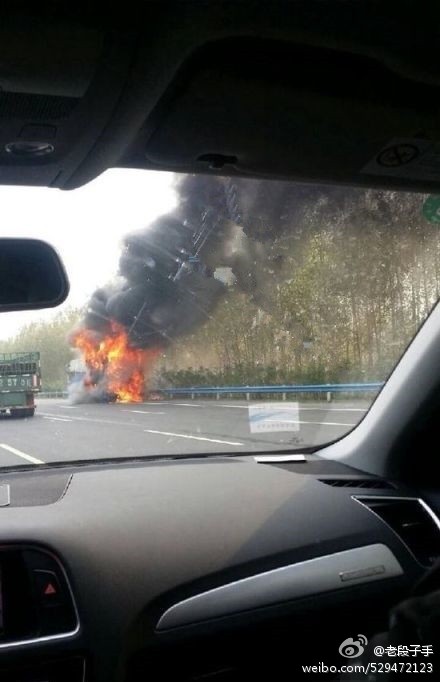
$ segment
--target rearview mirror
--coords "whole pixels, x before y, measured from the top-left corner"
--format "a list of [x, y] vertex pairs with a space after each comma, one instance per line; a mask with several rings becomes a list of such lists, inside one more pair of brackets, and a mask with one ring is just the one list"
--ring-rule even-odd
[[0, 238], [0, 312], [48, 308], [57, 306], [65, 300], [69, 291], [69, 283], [61, 260], [54, 248], [45, 242], [37, 239], [13, 238]]

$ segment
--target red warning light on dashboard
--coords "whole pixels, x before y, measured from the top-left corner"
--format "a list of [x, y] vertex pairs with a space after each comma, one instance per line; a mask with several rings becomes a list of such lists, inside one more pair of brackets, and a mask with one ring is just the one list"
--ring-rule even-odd
[[53, 595], [57, 594], [57, 590], [55, 586], [51, 583], [48, 583], [44, 590], [44, 594], [47, 596]]
[[62, 602], [63, 598], [62, 589], [57, 576], [53, 571], [41, 569], [35, 569], [34, 572], [35, 582], [38, 595], [43, 606], [57, 606]]

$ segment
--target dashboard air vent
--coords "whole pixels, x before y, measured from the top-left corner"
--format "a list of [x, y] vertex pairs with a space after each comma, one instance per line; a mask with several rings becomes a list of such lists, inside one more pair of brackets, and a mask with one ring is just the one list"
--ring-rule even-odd
[[422, 565], [431, 566], [440, 556], [440, 523], [427, 505], [417, 498], [361, 497], [356, 496], [356, 500], [363, 504], [376, 514], [398, 535], [415, 557]]
[[394, 485], [387, 481], [381, 479], [369, 478], [360, 479], [338, 478], [321, 478], [320, 481], [333, 487], [352, 488], [384, 489], [394, 489]]

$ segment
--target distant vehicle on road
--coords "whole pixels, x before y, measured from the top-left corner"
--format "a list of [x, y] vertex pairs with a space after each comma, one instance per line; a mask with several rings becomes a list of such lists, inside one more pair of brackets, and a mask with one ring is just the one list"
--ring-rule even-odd
[[40, 352], [16, 352], [14, 353], [0, 353], [0, 414], [8, 413], [13, 417], [33, 417], [35, 412], [35, 404], [34, 399], [35, 395], [41, 388]]

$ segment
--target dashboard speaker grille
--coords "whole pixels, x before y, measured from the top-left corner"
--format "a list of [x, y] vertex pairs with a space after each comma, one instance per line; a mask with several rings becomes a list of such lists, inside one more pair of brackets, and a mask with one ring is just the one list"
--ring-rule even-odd
[[2, 92], [0, 95], [0, 118], [43, 120], [50, 120], [67, 118], [72, 112], [79, 100], [78, 98], [32, 94]]
[[394, 485], [384, 479], [359, 479], [337, 478], [319, 478], [320, 482], [333, 487], [352, 488], [382, 489], [394, 489]]

